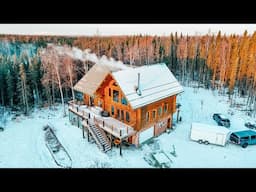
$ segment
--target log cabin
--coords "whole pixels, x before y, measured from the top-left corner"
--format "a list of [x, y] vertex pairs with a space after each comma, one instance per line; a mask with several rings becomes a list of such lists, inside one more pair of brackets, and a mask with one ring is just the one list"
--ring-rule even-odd
[[[134, 68], [130, 67], [110, 66], [96, 63], [74, 87], [77, 96], [77, 100], [80, 100], [80, 105], [93, 106], [97, 107], [108, 113], [112, 120], [116, 120], [130, 127], [134, 130], [131, 134], [124, 138], [127, 142], [138, 146], [150, 138], [157, 136], [166, 131], [167, 129], [172, 127], [172, 117], [176, 110], [176, 96], [183, 91], [182, 87], [172, 73], [164, 63], [158, 63], [160, 64], [147, 65]], [[103, 130], [106, 132], [107, 129]]]

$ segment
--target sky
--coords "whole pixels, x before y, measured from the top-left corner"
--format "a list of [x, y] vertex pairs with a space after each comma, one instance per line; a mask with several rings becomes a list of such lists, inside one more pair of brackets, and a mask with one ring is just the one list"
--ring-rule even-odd
[[168, 35], [172, 32], [174, 33], [176, 32], [191, 35], [203, 35], [208, 33], [212, 33], [216, 34], [220, 29], [224, 35], [224, 33], [229, 34], [242, 34], [246, 29], [250, 35], [256, 30], [256, 24], [0, 24], [0, 34], [4, 34], [41, 35], [70, 35], [74, 36], [83, 35], [92, 36], [98, 34], [102, 36], [109, 35], [132, 35], [136, 34], [149, 35]]

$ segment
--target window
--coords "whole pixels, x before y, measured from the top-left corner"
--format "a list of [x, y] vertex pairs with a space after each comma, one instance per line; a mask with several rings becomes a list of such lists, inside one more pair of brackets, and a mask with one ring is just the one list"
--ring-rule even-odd
[[152, 119], [153, 121], [156, 117], [156, 110], [153, 110], [152, 113]]
[[130, 122], [130, 116], [129, 112], [126, 112], [126, 121], [129, 122]]
[[164, 113], [167, 113], [168, 111], [168, 104], [166, 102], [164, 105]]
[[161, 105], [158, 109], [158, 116], [160, 117], [162, 114], [162, 109]]
[[76, 91], [75, 92], [75, 99], [79, 101], [83, 101], [83, 93]]
[[124, 121], [124, 112], [125, 111], [121, 110], [121, 120]]
[[252, 137], [251, 135], [251, 139], [256, 139], [256, 135], [253, 135]]
[[120, 111], [121, 110], [117, 109], [117, 118], [120, 119]]
[[127, 105], [127, 101], [126, 98], [122, 97], [121, 102], [122, 104]]
[[246, 137], [241, 137], [241, 140], [249, 140], [249, 136], [244, 136]]
[[115, 112], [114, 106], [111, 106], [111, 114], [114, 115], [114, 110]]
[[147, 112], [146, 115], [146, 122], [150, 121], [149, 120], [149, 112]]
[[119, 92], [115, 90], [113, 90], [113, 101], [118, 102], [119, 102]]
[[111, 89], [109, 87], [109, 97], [111, 97]]

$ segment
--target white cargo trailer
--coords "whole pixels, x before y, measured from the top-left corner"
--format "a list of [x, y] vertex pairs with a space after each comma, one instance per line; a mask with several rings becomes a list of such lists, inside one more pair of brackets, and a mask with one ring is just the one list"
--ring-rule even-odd
[[222, 126], [218, 126], [205, 124], [199, 123], [192, 123], [191, 126], [191, 131], [190, 136], [191, 140], [198, 141], [196, 142], [207, 144], [214, 144], [218, 145], [225, 146], [226, 143], [231, 132], [230, 130]]

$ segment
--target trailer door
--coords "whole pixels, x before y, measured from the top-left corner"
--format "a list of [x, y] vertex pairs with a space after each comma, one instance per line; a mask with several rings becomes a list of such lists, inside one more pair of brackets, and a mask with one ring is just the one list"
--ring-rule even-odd
[[224, 135], [219, 133], [217, 133], [216, 142], [216, 144], [223, 145], [224, 147], [225, 144]]

